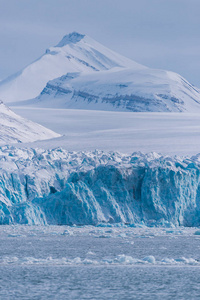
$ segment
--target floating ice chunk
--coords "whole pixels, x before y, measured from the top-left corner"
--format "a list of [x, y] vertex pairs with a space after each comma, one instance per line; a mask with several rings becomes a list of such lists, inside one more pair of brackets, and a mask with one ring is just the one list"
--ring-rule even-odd
[[136, 260], [130, 256], [129, 256], [122, 254], [123, 255], [118, 255], [114, 261], [114, 262], [126, 264], [132, 264], [136, 263]]
[[95, 255], [95, 253], [91, 251], [88, 251], [87, 255]]
[[200, 230], [198, 230], [194, 232], [194, 235], [200, 235]]
[[144, 258], [143, 261], [146, 262], [153, 264], [157, 263], [156, 262], [156, 260], [154, 256], [148, 256]]

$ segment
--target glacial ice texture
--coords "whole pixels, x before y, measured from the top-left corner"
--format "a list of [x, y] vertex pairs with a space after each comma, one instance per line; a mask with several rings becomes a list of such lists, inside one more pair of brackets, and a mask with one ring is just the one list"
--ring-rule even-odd
[[169, 157], [153, 153], [148, 154], [136, 153], [126, 155], [115, 152], [96, 151], [92, 152], [69, 152], [60, 148], [50, 150], [17, 148], [4, 146], [0, 148], [0, 224], [59, 225], [101, 225], [121, 223], [137, 226], [145, 225], [150, 226], [200, 226], [200, 154], [190, 158]]

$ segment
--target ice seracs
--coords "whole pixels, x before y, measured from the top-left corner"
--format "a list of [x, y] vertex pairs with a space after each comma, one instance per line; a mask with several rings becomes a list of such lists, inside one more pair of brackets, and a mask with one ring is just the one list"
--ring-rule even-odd
[[144, 155], [140, 153], [134, 153], [130, 155], [126, 155], [115, 152], [96, 151], [92, 152], [69, 152], [60, 148], [52, 150], [32, 149], [23, 149], [11, 147], [1, 147], [0, 152], [0, 191], [1, 195], [0, 216], [0, 224], [17, 224], [88, 225], [124, 223], [134, 226], [138, 224], [149, 226], [200, 226], [200, 210], [199, 206], [200, 192], [200, 162], [199, 155], [191, 158], [165, 157], [155, 153]]
[[0, 145], [8, 144], [13, 143], [31, 142], [39, 140], [51, 139], [52, 138], [59, 137], [60, 135], [38, 124], [23, 118], [16, 114], [0, 101]]

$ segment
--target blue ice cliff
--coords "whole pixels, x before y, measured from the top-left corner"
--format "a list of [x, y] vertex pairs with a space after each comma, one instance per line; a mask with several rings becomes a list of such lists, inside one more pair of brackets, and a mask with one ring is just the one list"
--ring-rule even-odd
[[78, 225], [110, 223], [143, 224], [148, 226], [167, 225], [200, 226], [200, 155], [186, 159], [166, 157], [153, 153], [145, 155], [140, 153], [134, 153], [130, 155], [125, 155], [118, 153], [98, 151], [92, 152], [69, 152], [60, 148], [52, 150], [32, 149], [22, 149], [4, 146], [0, 148], [0, 224], [38, 224]]

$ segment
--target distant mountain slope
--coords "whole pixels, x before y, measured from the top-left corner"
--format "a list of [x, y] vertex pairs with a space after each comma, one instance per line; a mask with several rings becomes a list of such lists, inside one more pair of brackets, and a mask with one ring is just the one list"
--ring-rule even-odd
[[196, 112], [200, 111], [200, 90], [196, 88], [178, 74], [168, 71], [150, 69], [120, 55], [106, 48], [87, 36], [75, 32], [65, 36], [56, 46], [49, 48], [43, 56], [33, 63], [17, 74], [1, 82], [0, 83], [0, 96], [6, 102], [13, 104], [19, 103], [24, 105], [29, 104], [44, 107], [67, 108], [110, 110], [144, 112], [148, 111], [157, 112]]
[[11, 111], [8, 107], [4, 105], [2, 101], [0, 103], [0, 145], [8, 144], [12, 143], [31, 142], [39, 140], [43, 140], [53, 138], [60, 136], [60, 135], [38, 124], [23, 118]]
[[136, 70], [143, 69], [145, 67], [136, 63], [131, 60], [120, 55], [110, 50], [98, 43], [90, 37], [75, 32], [65, 36], [57, 45], [57, 46], [47, 49], [45, 54], [19, 72], [0, 82], [0, 97], [5, 103], [13, 101], [19, 101], [29, 99], [38, 96], [45, 86], [48, 81], [61, 76], [69, 72], [92, 73], [102, 70], [108, 70], [114, 67], [130, 67]]
[[179, 75], [175, 73], [167, 71], [148, 69], [137, 70], [129, 69], [122, 69], [116, 68], [111, 70], [98, 72], [94, 74], [89, 74], [80, 76], [76, 73], [70, 73], [57, 79], [50, 81], [40, 95], [35, 99], [28, 101], [31, 105], [46, 107], [56, 107], [90, 109], [129, 111], [140, 111], [169, 112], [200, 111], [200, 91]]

